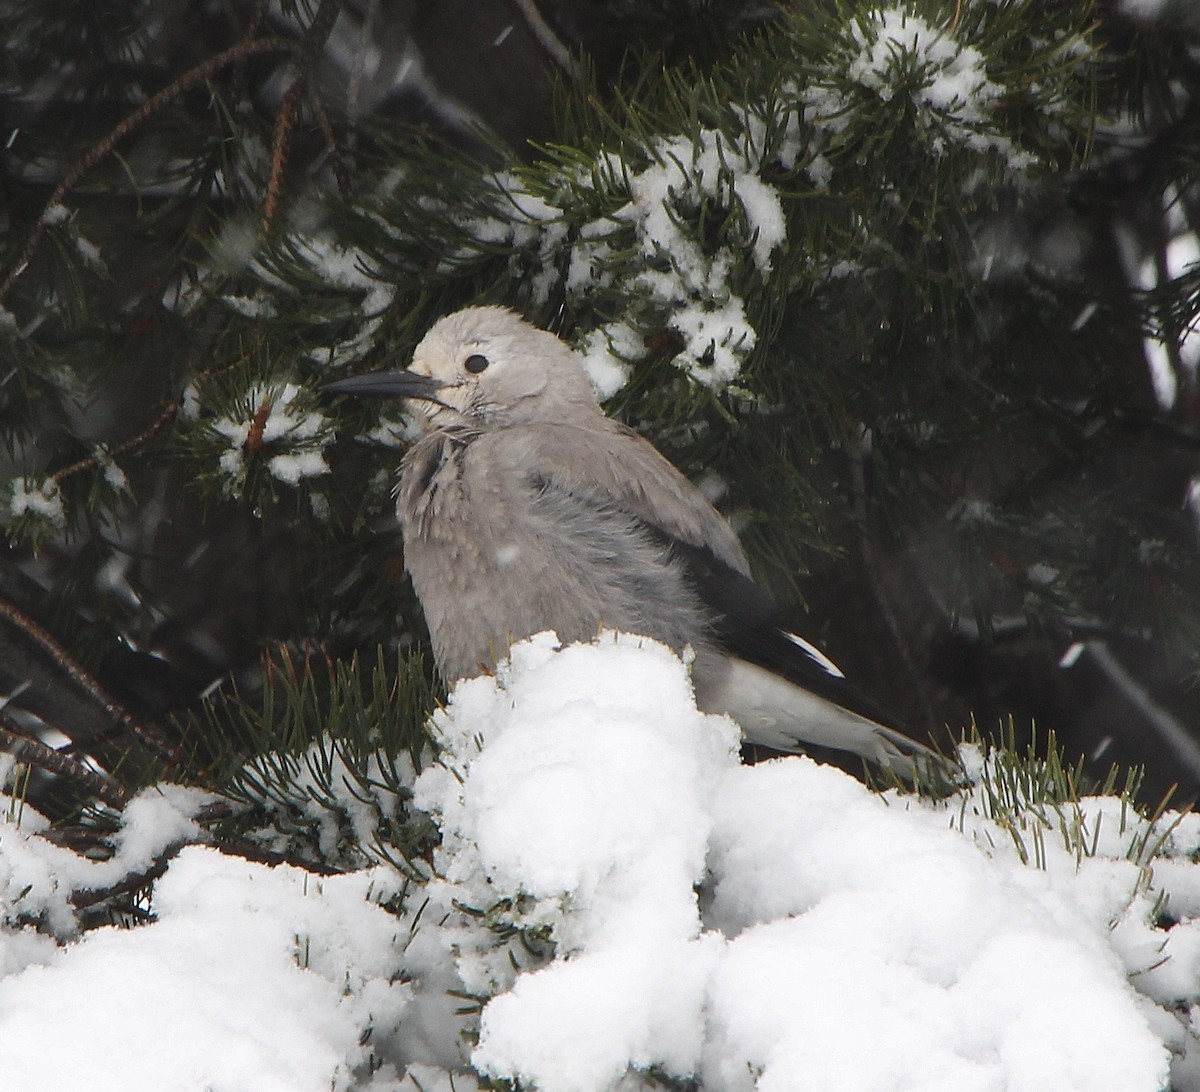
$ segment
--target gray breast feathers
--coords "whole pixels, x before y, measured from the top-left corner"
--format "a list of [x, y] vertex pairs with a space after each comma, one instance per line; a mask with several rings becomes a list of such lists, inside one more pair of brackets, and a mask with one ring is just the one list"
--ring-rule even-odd
[[492, 432], [471, 442], [452, 443], [430, 435], [413, 448], [404, 464], [398, 508], [404, 531], [406, 565], [424, 610], [439, 668], [448, 680], [477, 674], [481, 668], [492, 668], [513, 641], [552, 628], [563, 641], [588, 640], [603, 626], [656, 638], [678, 650], [704, 641], [710, 621], [677, 558], [643, 521], [608, 498], [566, 488], [537, 470], [516, 468], [506, 445], [520, 438]]

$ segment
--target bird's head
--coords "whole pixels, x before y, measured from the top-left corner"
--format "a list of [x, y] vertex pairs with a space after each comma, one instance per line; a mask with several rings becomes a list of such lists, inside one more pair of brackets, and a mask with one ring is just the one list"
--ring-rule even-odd
[[557, 419], [583, 406], [595, 411], [599, 408], [579, 359], [557, 336], [531, 325], [505, 307], [483, 306], [467, 308], [444, 317], [434, 324], [416, 348], [410, 368], [402, 371], [367, 374], [329, 384], [323, 389], [330, 393], [402, 397], [427, 428], [440, 429], [462, 425], [479, 429]]

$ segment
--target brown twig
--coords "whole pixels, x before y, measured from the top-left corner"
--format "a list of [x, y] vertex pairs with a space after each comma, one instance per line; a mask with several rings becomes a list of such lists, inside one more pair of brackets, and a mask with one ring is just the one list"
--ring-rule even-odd
[[288, 39], [274, 37], [243, 41], [217, 54], [189, 70], [168, 86], [149, 98], [115, 127], [104, 140], [95, 145], [75, 163], [57, 185], [32, 231], [17, 261], [0, 285], [0, 306], [6, 300], [16, 282], [24, 272], [40, 245], [50, 224], [49, 211], [61, 203], [64, 198], [92, 168], [109, 156], [120, 142], [164, 106], [185, 92], [207, 80], [222, 67], [252, 55], [275, 52], [298, 53], [304, 48], [302, 44]]
[[301, 97], [308, 86], [310, 101], [315, 104], [314, 112], [335, 162], [335, 168], [340, 188], [343, 183], [343, 174], [337, 164], [337, 143], [317, 91], [314, 76], [316, 57], [332, 30], [345, 0], [321, 0], [321, 4], [303, 37], [301, 53], [293, 66], [289, 83], [279, 105], [273, 141], [270, 172], [263, 204], [262, 224], [265, 232], [269, 232], [275, 221], [284, 172], [289, 154], [292, 134], [298, 114]]
[[[78, 889], [71, 894], [70, 902], [75, 909], [86, 909], [115, 896], [135, 892], [163, 876], [172, 860], [186, 845], [195, 843], [181, 842], [170, 847], [145, 870], [127, 875], [111, 886], [93, 889]], [[290, 855], [249, 846], [218, 845], [214, 847], [224, 855], [271, 867], [282, 865], [293, 867], [318, 876], [342, 875], [346, 870], [316, 862], [299, 860]]]
[[957, 32], [960, 24], [963, 11], [963, 5], [962, 0], [955, 0], [955, 10], [947, 33], [952, 36]]
[[278, 207], [279, 194], [290, 148], [291, 138], [305, 81], [302, 70], [298, 68], [293, 71], [292, 78], [278, 109], [273, 141], [270, 171], [263, 203], [262, 225], [264, 232], [269, 232], [274, 222]]
[[30, 618], [5, 601], [0, 601], [0, 619], [23, 635], [45, 659], [50, 661], [91, 704], [101, 710], [112, 723], [126, 730], [160, 759], [174, 766], [180, 761], [177, 752], [156, 728], [138, 721], [101, 687], [69, 654], [60, 644]]
[[[182, 408], [182, 400], [176, 400], [165, 408], [158, 419], [142, 432], [120, 444], [109, 452], [109, 457], [114, 458], [137, 450], [150, 442], [173, 422]], [[88, 456], [55, 472], [49, 477], [58, 484], [77, 473], [96, 468], [100, 461], [96, 456]]]
[[94, 889], [80, 888], [75, 890], [70, 897], [70, 904], [77, 910], [87, 909], [112, 897], [137, 891], [158, 879], [165, 873], [171, 861], [187, 843], [182, 842], [171, 847], [146, 870], [130, 874], [111, 886]]
[[[125, 876], [113, 884], [104, 887], [75, 889], [70, 898], [71, 905], [78, 910], [90, 908], [110, 898], [137, 891], [163, 876], [172, 861], [187, 845], [202, 844], [215, 849], [223, 855], [270, 867], [288, 866], [319, 876], [332, 876], [344, 874], [346, 870], [317, 861], [303, 860], [290, 854], [273, 851], [250, 845], [219, 844], [204, 840], [200, 842], [181, 841], [168, 846], [148, 868]], [[41, 835], [58, 844], [70, 845], [70, 840], [62, 837], [62, 831], [51, 829]]]
[[316, 861], [300, 859], [293, 855], [265, 849], [256, 846], [221, 844], [216, 847], [221, 853], [248, 861], [273, 867], [284, 865], [322, 876], [342, 875], [348, 870]]
[[0, 749], [28, 765], [63, 777], [78, 785], [91, 795], [119, 810], [130, 800], [130, 794], [120, 785], [68, 755], [45, 744], [23, 733], [18, 726], [6, 713], [0, 712]]

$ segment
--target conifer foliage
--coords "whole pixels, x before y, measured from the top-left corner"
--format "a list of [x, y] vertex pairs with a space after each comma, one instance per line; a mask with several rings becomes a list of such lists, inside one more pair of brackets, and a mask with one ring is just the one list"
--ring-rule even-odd
[[[8, 548], [0, 564], [0, 740], [25, 798], [93, 853], [111, 852], [130, 794], [159, 781], [203, 786], [205, 835], [243, 854], [333, 871], [384, 858], [418, 883], [437, 836], [410, 801], [413, 776], [430, 757], [424, 723], [438, 696], [393, 525], [391, 483], [409, 433], [399, 407], [331, 402], [319, 386], [355, 372], [403, 364], [434, 318], [473, 301], [507, 303], [574, 344], [605, 404], [721, 497], [762, 581], [884, 706], [941, 743], [970, 726], [1053, 729], [1083, 783], [1117, 762], [1145, 767], [1143, 802], [1200, 792], [1200, 394], [1200, 247], [1200, 23], [1188, 4], [1161, 0], [806, 0], [802, 3], [588, 0], [496, 4], [230, 0], [25, 0], [0, 4], [0, 414], [5, 442], [0, 515]], [[145, 861], [79, 903], [133, 912], [162, 860]]]

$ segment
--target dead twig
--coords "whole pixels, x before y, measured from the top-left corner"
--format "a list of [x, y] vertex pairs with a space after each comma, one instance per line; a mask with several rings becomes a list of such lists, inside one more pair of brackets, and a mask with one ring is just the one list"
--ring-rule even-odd
[[90, 795], [119, 810], [129, 802], [130, 794], [120, 785], [74, 758], [23, 733], [18, 726], [7, 714], [0, 712], [0, 749], [27, 765], [62, 777], [77, 785]]
[[581, 83], [582, 75], [579, 64], [564, 41], [554, 31], [542, 15], [534, 0], [515, 0], [515, 5], [525, 21], [527, 27], [534, 38], [551, 59], [576, 87]]
[[263, 205], [262, 226], [264, 232], [269, 232], [275, 220], [283, 177], [290, 149], [291, 136], [304, 86], [304, 74], [298, 70], [294, 73], [277, 111], [270, 170]]
[[303, 50], [304, 44], [284, 38], [274, 37], [255, 40], [245, 40], [200, 63], [144, 102], [78, 160], [58, 183], [33, 229], [16, 263], [0, 284], [0, 306], [5, 301], [37, 251], [53, 219], [51, 213], [92, 168], [109, 156], [120, 142], [166, 105], [190, 89], [205, 82], [222, 67], [245, 59], [251, 55], [278, 52], [297, 54]]
[[159, 759], [174, 767], [180, 763], [178, 748], [171, 745], [158, 729], [137, 720], [101, 687], [97, 681], [77, 663], [59, 643], [29, 617], [7, 602], [0, 600], [0, 623], [13, 630], [28, 643], [37, 658], [50, 664], [58, 675], [65, 678], [76, 693], [84, 698], [86, 703], [100, 710], [110, 722], [136, 739]]
[[[146, 445], [173, 423], [182, 406], [182, 400], [176, 400], [165, 408], [153, 424], [135, 436], [123, 442], [108, 453], [109, 459], [130, 453]], [[58, 470], [49, 477], [58, 484], [77, 473], [100, 466], [100, 460], [93, 455]]]
[[335, 174], [343, 191], [348, 182], [340, 157], [335, 136], [319, 95], [314, 76], [317, 55], [331, 32], [345, 0], [321, 0], [321, 4], [303, 37], [301, 52], [293, 64], [289, 82], [278, 109], [273, 140], [270, 171], [263, 206], [262, 224], [264, 232], [269, 232], [275, 221], [281, 188], [301, 99], [307, 87], [310, 101], [334, 163]]

